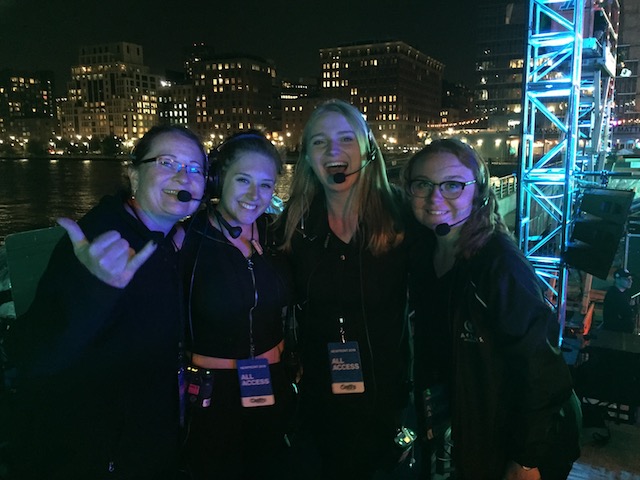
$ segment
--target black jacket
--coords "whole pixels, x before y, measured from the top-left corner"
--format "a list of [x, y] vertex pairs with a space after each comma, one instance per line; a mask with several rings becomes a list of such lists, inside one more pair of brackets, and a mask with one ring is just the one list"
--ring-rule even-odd
[[454, 462], [458, 478], [488, 480], [502, 478], [508, 461], [513, 460], [525, 466], [540, 466], [550, 454], [567, 454], [567, 462], [578, 457], [578, 443], [564, 445], [564, 452], [551, 451], [555, 441], [553, 433], [557, 428], [562, 406], [572, 396], [572, 380], [568, 369], [559, 351], [548, 339], [552, 324], [552, 313], [546, 304], [535, 272], [511, 239], [496, 233], [483, 248], [469, 260], [458, 260], [451, 271], [440, 279], [435, 278], [431, 253], [416, 261], [412, 279], [411, 296], [416, 307], [416, 378], [420, 388], [425, 388], [437, 382], [446, 384], [450, 393], [451, 418]]
[[[330, 231], [324, 195], [319, 195], [313, 202], [304, 227], [294, 235], [290, 257], [293, 271], [297, 306], [296, 315], [299, 326], [299, 344], [304, 372], [301, 387], [301, 394], [311, 416], [323, 418], [318, 412], [333, 412], [347, 418], [355, 413], [395, 412], [403, 408], [408, 400], [409, 348], [409, 336], [406, 313], [408, 257], [406, 244], [402, 244], [383, 255], [375, 256], [363, 245], [364, 240], [359, 236], [346, 245]], [[360, 395], [333, 395], [331, 391], [330, 370], [327, 349], [328, 342], [340, 342], [339, 317], [344, 318], [346, 341], [358, 341], [365, 383], [365, 393]]]
[[160, 232], [152, 232], [124, 209], [122, 197], [106, 197], [78, 223], [89, 240], [109, 230], [117, 230], [137, 252], [150, 240], [158, 242], [158, 248], [137, 272], [125, 289], [113, 288], [94, 277], [75, 257], [69, 237], [65, 235], [54, 250], [31, 307], [25, 315], [17, 319], [7, 341], [8, 356], [18, 369], [18, 391], [15, 418], [18, 429], [13, 444], [18, 450], [16, 458], [31, 471], [18, 478], [120, 478], [129, 475], [133, 478], [164, 478], [173, 467], [178, 450], [177, 380], [181, 287], [178, 266], [178, 255], [170, 241]]
[[[263, 248], [263, 255], [254, 253], [249, 260], [218, 230], [208, 224], [207, 211], [200, 211], [189, 227], [182, 253], [185, 271], [185, 288], [188, 298], [188, 331], [186, 341], [189, 351], [213, 357], [230, 358], [249, 358], [250, 332], [252, 330], [256, 356], [271, 349], [283, 339], [283, 310], [290, 302], [290, 275], [286, 263], [271, 246], [271, 236], [267, 229], [270, 218], [265, 214], [258, 218], [255, 233]], [[249, 318], [253, 319], [251, 328]]]

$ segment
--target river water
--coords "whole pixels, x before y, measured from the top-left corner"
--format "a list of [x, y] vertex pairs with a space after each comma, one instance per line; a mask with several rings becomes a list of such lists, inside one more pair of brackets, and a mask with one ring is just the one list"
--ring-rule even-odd
[[[91, 209], [105, 194], [114, 193], [121, 187], [128, 185], [125, 162], [114, 159], [97, 159], [87, 160], [66, 158], [62, 159], [38, 159], [0, 159], [0, 246], [4, 243], [6, 236], [13, 233], [56, 225], [55, 219], [62, 216], [78, 219]], [[276, 194], [286, 200], [293, 169], [292, 165], [287, 164], [276, 188]]]
[[[8, 234], [56, 225], [55, 219], [62, 216], [78, 219], [94, 206], [104, 194], [114, 193], [121, 187], [128, 185], [125, 162], [115, 159], [90, 159], [62, 158], [58, 159], [40, 158], [30, 159], [0, 159], [0, 246]], [[286, 201], [294, 167], [290, 164], [285, 164], [283, 174], [279, 179], [276, 189], [276, 195]], [[397, 182], [400, 167], [406, 159], [399, 159], [397, 167], [389, 167], [388, 174], [391, 182]], [[503, 172], [494, 171], [493, 174], [501, 176], [512, 172], [514, 168], [506, 168]]]

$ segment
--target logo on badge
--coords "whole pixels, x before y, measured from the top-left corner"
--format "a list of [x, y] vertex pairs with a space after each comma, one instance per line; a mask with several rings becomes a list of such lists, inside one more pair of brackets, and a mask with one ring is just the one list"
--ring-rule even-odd
[[460, 333], [460, 338], [463, 342], [478, 343], [484, 343], [482, 336], [477, 335], [476, 330], [474, 324], [468, 320], [464, 322], [464, 331]]

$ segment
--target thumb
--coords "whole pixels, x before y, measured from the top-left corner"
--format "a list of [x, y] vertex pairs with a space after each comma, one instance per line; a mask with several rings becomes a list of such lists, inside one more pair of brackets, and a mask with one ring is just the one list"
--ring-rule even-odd
[[68, 234], [70, 239], [74, 246], [74, 248], [81, 246], [87, 242], [86, 237], [81, 229], [77, 223], [69, 218], [62, 217], [55, 220], [61, 227], [65, 229]]

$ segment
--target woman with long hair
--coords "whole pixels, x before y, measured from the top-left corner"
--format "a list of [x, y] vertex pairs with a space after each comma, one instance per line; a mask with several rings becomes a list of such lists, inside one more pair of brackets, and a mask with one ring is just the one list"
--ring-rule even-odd
[[280, 156], [269, 140], [258, 131], [242, 131], [228, 138], [212, 153], [212, 170], [209, 175], [209, 194], [220, 201], [209, 204], [194, 217], [183, 250], [187, 312], [186, 345], [191, 357], [188, 370], [189, 428], [185, 452], [193, 480], [214, 478], [237, 479], [276, 478], [285, 448], [285, 437], [291, 412], [293, 390], [281, 359], [283, 348], [283, 311], [290, 300], [290, 282], [286, 263], [278, 258], [283, 256], [273, 248], [272, 217], [265, 213], [270, 204], [281, 165]]
[[294, 460], [317, 463], [311, 468], [324, 478], [371, 478], [376, 470], [394, 464], [394, 439], [402, 422], [401, 416], [408, 399], [409, 339], [406, 318], [407, 253], [401, 199], [388, 183], [383, 157], [370, 129], [360, 111], [343, 101], [331, 100], [318, 105], [305, 127], [290, 197], [282, 217], [282, 247], [291, 259], [296, 301], [295, 309], [298, 345], [302, 365], [300, 415], [300, 428], [294, 440]]
[[[540, 283], [532, 267], [517, 247], [500, 214], [487, 167], [482, 159], [471, 147], [456, 139], [441, 139], [433, 142], [414, 155], [406, 165], [404, 183], [415, 217], [429, 232], [416, 255], [412, 257], [410, 297], [415, 309], [415, 376], [417, 413], [425, 422], [421, 433], [425, 433], [434, 412], [450, 411], [455, 479], [493, 480], [498, 479], [565, 479], [579, 453], [579, 406], [573, 393], [570, 373], [559, 351], [549, 341], [553, 315], [545, 301]], [[439, 396], [446, 408], [431, 404], [437, 392], [446, 392]]]

